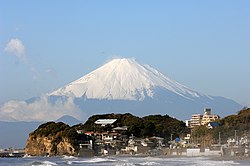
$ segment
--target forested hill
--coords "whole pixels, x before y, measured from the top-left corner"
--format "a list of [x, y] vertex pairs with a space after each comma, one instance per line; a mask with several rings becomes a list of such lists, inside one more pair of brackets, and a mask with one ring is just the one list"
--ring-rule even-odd
[[237, 115], [230, 115], [220, 120], [220, 122], [222, 126], [223, 129], [229, 133], [234, 132], [236, 129], [239, 135], [243, 135], [245, 133], [250, 131], [250, 108], [243, 108], [243, 109], [239, 111]]
[[[165, 138], [166, 140], [170, 140], [171, 134], [172, 134], [173, 138], [181, 136], [189, 132], [189, 129], [186, 127], [184, 122], [178, 120], [167, 115], [161, 116], [163, 115], [151, 115], [140, 118], [129, 113], [125, 113], [127, 114], [109, 114], [95, 115], [89, 118], [84, 125], [80, 125], [76, 126], [75, 127], [83, 129], [85, 132], [88, 131], [104, 131], [111, 130], [112, 127], [118, 127], [127, 126], [128, 128], [127, 134], [130, 135], [134, 134], [133, 135], [137, 137], [142, 137], [157, 136]], [[94, 125], [94, 122], [99, 119], [117, 119], [116, 123], [112, 126], [106, 126], [106, 128], [101, 127], [98, 125]]]
[[238, 137], [239, 140], [242, 137], [250, 137], [250, 108], [243, 108], [243, 109], [239, 111], [236, 115], [230, 115], [222, 119], [218, 120], [218, 122], [220, 126], [213, 129], [209, 129], [205, 126], [199, 126], [195, 127], [192, 131], [192, 137], [201, 142], [203, 142], [200, 140], [207, 140], [208, 145], [209, 144], [218, 143], [219, 137], [219, 133], [222, 143], [226, 144], [228, 139]]

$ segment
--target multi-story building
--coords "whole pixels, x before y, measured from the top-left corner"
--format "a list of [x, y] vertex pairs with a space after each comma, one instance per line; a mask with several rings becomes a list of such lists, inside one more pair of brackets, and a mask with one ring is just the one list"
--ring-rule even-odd
[[190, 123], [190, 127], [192, 128], [196, 126], [200, 126], [201, 124], [201, 122], [203, 115], [199, 114], [196, 114], [192, 115], [192, 118]]
[[204, 109], [204, 113], [203, 115], [199, 114], [194, 114], [193, 113], [192, 118], [190, 122], [190, 127], [192, 128], [196, 126], [205, 125], [209, 123], [209, 122], [213, 122], [220, 118], [219, 116], [215, 114], [211, 114], [211, 108], [206, 108]]
[[209, 123], [209, 122], [213, 122], [220, 118], [219, 116], [215, 114], [211, 114], [211, 109], [209, 108], [205, 108], [204, 110], [204, 114], [202, 118], [201, 125], [205, 125]]

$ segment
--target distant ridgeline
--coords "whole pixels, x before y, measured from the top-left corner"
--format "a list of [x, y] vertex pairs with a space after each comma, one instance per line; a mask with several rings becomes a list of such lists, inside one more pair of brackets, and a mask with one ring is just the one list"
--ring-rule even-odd
[[[87, 120], [85, 124], [79, 124], [71, 127], [61, 122], [56, 123], [54, 122], [48, 122], [39, 126], [34, 132], [30, 133], [29, 137], [26, 144], [26, 153], [31, 155], [42, 156], [47, 155], [51, 156], [56, 155], [77, 155], [80, 148], [80, 144], [85, 142], [91, 138], [83, 133], [93, 131], [97, 132], [110, 131], [115, 127], [121, 127], [126, 126], [127, 128], [126, 134], [128, 137], [132, 135], [139, 138], [144, 137], [158, 136], [163, 138], [167, 141], [169, 141], [171, 136], [178, 137], [182, 134], [186, 135], [185, 134], [190, 132], [188, 128], [186, 127], [184, 122], [178, 120], [170, 117], [167, 115], [154, 115], [146, 116], [142, 118], [134, 116], [128, 113], [126, 114], [113, 114], [95, 115], [91, 117]], [[99, 119], [116, 119], [115, 124], [103, 126], [99, 125], [95, 125], [95, 121]], [[82, 131], [80, 135], [78, 131]]]

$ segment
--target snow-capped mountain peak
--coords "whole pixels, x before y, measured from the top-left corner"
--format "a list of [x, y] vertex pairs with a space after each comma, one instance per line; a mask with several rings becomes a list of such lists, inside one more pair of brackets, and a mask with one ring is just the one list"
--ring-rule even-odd
[[203, 94], [196, 92], [165, 76], [161, 73], [148, 65], [142, 65], [138, 63], [135, 59], [131, 58], [121, 58], [119, 59], [114, 59], [103, 65], [92, 72], [69, 84], [64, 87], [57, 90], [51, 93], [50, 95], [60, 96], [65, 95], [67, 96], [72, 95], [76, 97], [84, 97], [90, 99], [99, 99], [122, 100], [142, 100], [146, 97], [154, 98], [154, 90], [157, 88], [162, 88], [172, 92], [186, 98], [193, 98], [199, 97]]

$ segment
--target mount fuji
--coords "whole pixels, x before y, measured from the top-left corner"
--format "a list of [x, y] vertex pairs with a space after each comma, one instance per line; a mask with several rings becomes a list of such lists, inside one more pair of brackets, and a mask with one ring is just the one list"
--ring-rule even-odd
[[[164, 114], [181, 119], [190, 119], [192, 114], [197, 113], [202, 113], [204, 107], [208, 107], [212, 108], [213, 112], [223, 117], [229, 114], [233, 114], [240, 110], [243, 106], [229, 99], [202, 94], [183, 85], [169, 78], [150, 66], [140, 64], [134, 59], [120, 58], [122, 59], [114, 59], [88, 74], [51, 93], [42, 95], [23, 101], [17, 101], [13, 100], [6, 103], [0, 107], [0, 127], [1, 134], [0, 143], [0, 147], [24, 147], [28, 134], [43, 122], [55, 120], [69, 122], [73, 124], [81, 122], [75, 119], [83, 121], [93, 114], [112, 113], [131, 113], [138, 116], [142, 116], [152, 114]], [[19, 135], [19, 138], [12, 135]]]
[[98, 113], [112, 113], [129, 112], [139, 116], [151, 114], [167, 114], [174, 117], [182, 119], [190, 118], [193, 113], [201, 113], [205, 106], [212, 108], [214, 112], [222, 116], [234, 113], [243, 107], [234, 101], [223, 97], [213, 96], [200, 93], [185, 86], [167, 77], [160, 72], [148, 65], [142, 65], [132, 58], [121, 58], [119, 59], [114, 59], [86, 75], [53, 92], [48, 95], [51, 101], [54, 102], [60, 99], [74, 98], [74, 102], [86, 115], [90, 115]]
[[78, 98], [96, 99], [119, 100], [137, 100], [141, 101], [148, 97], [154, 99], [155, 91], [156, 88], [161, 88], [175, 94], [188, 99], [195, 98], [203, 96], [203, 95], [188, 88], [170, 79], [162, 74], [158, 71], [148, 65], [142, 65], [138, 63], [135, 59], [127, 59], [115, 59], [83, 77], [51, 93], [50, 95], [61, 96], [67, 96], [72, 95]]

